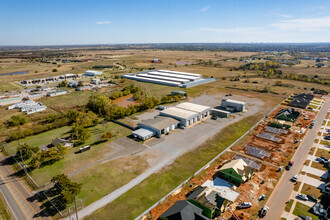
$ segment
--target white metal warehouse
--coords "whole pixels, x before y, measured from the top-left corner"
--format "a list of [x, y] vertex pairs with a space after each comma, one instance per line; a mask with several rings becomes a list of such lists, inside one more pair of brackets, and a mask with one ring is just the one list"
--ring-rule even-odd
[[235, 111], [239, 112], [247, 110], [246, 109], [246, 107], [247, 103], [242, 101], [233, 100], [231, 99], [225, 98], [223, 99], [222, 99], [221, 103], [221, 107], [222, 107], [229, 111]]
[[161, 116], [158, 116], [152, 119], [148, 119], [141, 122], [138, 125], [139, 128], [145, 128], [154, 131], [156, 136], [160, 137], [163, 134], [165, 134], [173, 130], [178, 126], [180, 122], [174, 118]]
[[195, 86], [215, 81], [215, 79], [211, 78], [202, 78], [202, 74], [188, 73], [175, 71], [163, 70], [147, 70], [149, 71], [138, 72], [140, 73], [125, 74], [120, 77], [138, 81], [154, 83], [159, 84], [171, 86], [181, 87], [186, 88]]
[[195, 112], [199, 114], [199, 116], [198, 120], [202, 120], [201, 119], [210, 115], [211, 107], [206, 106], [192, 103], [186, 102], [179, 104], [175, 107], [179, 108]]

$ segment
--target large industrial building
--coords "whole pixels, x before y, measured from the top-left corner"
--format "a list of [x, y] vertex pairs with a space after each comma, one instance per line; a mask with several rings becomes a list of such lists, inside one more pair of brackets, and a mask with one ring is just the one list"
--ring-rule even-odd
[[145, 140], [151, 137], [156, 136], [160, 137], [163, 134], [165, 134], [176, 128], [180, 125], [186, 127], [195, 123], [210, 115], [211, 111], [211, 107], [196, 104], [187, 102], [184, 102], [174, 107], [170, 107], [160, 111], [160, 115], [152, 119], [144, 120], [138, 124], [138, 129], [132, 132], [132, 136]]
[[150, 71], [145, 71], [137, 73], [127, 74], [120, 76], [123, 78], [125, 78], [138, 81], [147, 82], [165, 85], [186, 88], [192, 87], [203, 84], [215, 81], [215, 79], [213, 78], [202, 78], [201, 74], [189, 73], [175, 71], [165, 70], [148, 70]]
[[221, 103], [221, 107], [226, 109], [226, 110], [234, 112], [234, 111], [239, 112], [245, 111], [246, 109], [247, 103], [242, 101], [233, 100], [231, 99], [225, 98], [223, 99], [222, 99]]
[[86, 72], [85, 70], [85, 75], [88, 76], [99, 76], [103, 74], [101, 71], [97, 71], [87, 70]]

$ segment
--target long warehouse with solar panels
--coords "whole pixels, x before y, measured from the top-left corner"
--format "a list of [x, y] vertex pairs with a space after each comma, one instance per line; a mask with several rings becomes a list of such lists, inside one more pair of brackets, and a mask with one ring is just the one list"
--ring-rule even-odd
[[209, 83], [215, 81], [215, 79], [213, 78], [202, 78], [201, 74], [190, 73], [174, 71], [166, 70], [148, 70], [150, 71], [145, 71], [137, 73], [127, 74], [120, 76], [123, 78], [139, 81], [152, 83], [165, 85], [178, 87], [187, 88], [197, 86], [202, 84]]

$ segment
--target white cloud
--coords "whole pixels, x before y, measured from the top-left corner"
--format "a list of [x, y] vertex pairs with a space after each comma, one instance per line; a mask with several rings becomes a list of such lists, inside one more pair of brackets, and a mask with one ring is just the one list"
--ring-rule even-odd
[[212, 7], [209, 5], [204, 7], [201, 9], [201, 12], [206, 12]]
[[281, 17], [286, 18], [292, 18], [294, 16], [287, 14], [280, 14]]
[[98, 21], [100, 22], [95, 22], [95, 24], [102, 25], [106, 24], [110, 24], [112, 22], [110, 21]]
[[324, 16], [326, 17], [310, 18], [305, 18], [295, 19], [285, 20], [272, 24], [271, 26], [276, 28], [280, 30], [293, 31], [300, 31], [307, 32], [320, 31], [329, 30], [330, 28], [330, 16]]

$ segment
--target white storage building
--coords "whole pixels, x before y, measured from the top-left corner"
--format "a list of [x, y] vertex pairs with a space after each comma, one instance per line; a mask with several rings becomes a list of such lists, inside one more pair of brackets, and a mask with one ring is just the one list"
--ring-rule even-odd
[[173, 130], [178, 126], [180, 122], [174, 118], [161, 116], [158, 116], [152, 119], [145, 120], [139, 123], [138, 126], [139, 128], [143, 128], [154, 131], [155, 135], [156, 135], [159, 137], [163, 134], [165, 134]]
[[143, 128], [139, 128], [141, 129], [138, 129], [132, 132], [132, 135], [136, 138], [143, 139], [141, 140], [146, 140], [154, 136], [155, 134], [155, 132], [151, 130]]
[[199, 114], [196, 112], [191, 111], [175, 107], [170, 107], [160, 112], [160, 115], [170, 117], [180, 121], [181, 125], [186, 126], [193, 124], [199, 120]]
[[192, 103], [186, 102], [176, 105], [178, 106], [175, 107], [179, 108], [195, 112], [199, 114], [199, 116], [198, 120], [200, 120], [205, 117], [209, 116], [211, 111], [211, 107], [206, 106]]
[[97, 71], [87, 70], [86, 72], [85, 70], [85, 75], [88, 76], [99, 76], [103, 74], [101, 71]]
[[223, 99], [222, 99], [221, 103], [221, 107], [225, 108], [226, 110], [231, 111], [241, 112], [246, 110], [247, 103], [242, 101], [233, 100], [231, 99], [225, 98]]

